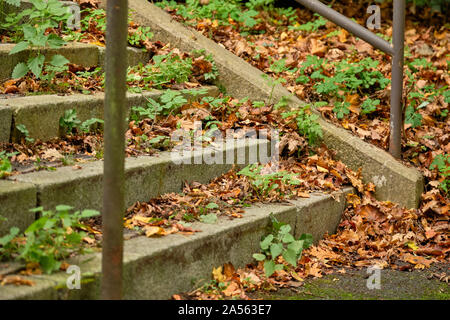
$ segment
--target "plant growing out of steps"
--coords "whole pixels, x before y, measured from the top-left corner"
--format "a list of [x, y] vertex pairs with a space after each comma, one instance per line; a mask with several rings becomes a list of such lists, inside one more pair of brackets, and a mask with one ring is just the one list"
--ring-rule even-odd
[[151, 98], [147, 98], [147, 106], [143, 107], [133, 106], [131, 110], [131, 114], [130, 119], [135, 121], [139, 121], [146, 118], [153, 120], [155, 120], [157, 116], [167, 116], [174, 113], [178, 110], [185, 104], [188, 102], [179, 91], [171, 90], [167, 90], [160, 96], [160, 103]]
[[294, 173], [289, 173], [285, 171], [277, 171], [269, 173], [262, 173], [263, 166], [256, 164], [252, 164], [247, 166], [237, 173], [241, 175], [248, 177], [254, 192], [257, 197], [262, 199], [267, 196], [271, 191], [275, 191], [282, 196], [283, 192], [282, 185], [298, 185], [302, 182], [295, 177], [298, 176]]
[[12, 165], [10, 159], [12, 157], [17, 154], [17, 152], [9, 153], [8, 153], [5, 151], [0, 151], [0, 179], [2, 179], [10, 175], [12, 171]]
[[90, 251], [83, 244], [84, 238], [89, 237], [87, 233], [80, 230], [87, 230], [80, 220], [98, 216], [100, 212], [93, 210], [73, 211], [73, 207], [65, 205], [58, 205], [55, 209], [46, 211], [41, 207], [29, 210], [42, 216], [34, 222], [21, 235], [17, 227], [11, 228], [9, 233], [0, 239], [0, 259], [13, 259], [29, 263], [38, 263], [44, 272], [51, 273], [60, 269], [62, 261], [73, 254], [82, 254]]
[[19, 124], [15, 126], [17, 127], [16, 128], [21, 134], [24, 138], [25, 142], [29, 143], [33, 143], [34, 142], [34, 138], [31, 138], [28, 130], [24, 124]]
[[281, 256], [285, 262], [294, 267], [297, 267], [297, 262], [301, 257], [303, 249], [307, 249], [312, 243], [312, 234], [303, 234], [296, 240], [291, 233], [291, 225], [278, 221], [271, 213], [270, 217], [271, 221], [271, 233], [264, 237], [260, 243], [261, 253], [256, 253], [252, 256], [258, 261], [264, 261], [264, 269], [266, 277], [269, 277], [276, 271], [285, 269], [285, 264], [280, 263], [279, 257]]
[[[54, 55], [46, 62], [46, 57], [39, 51], [45, 47], [49, 47], [53, 49], [59, 48], [66, 43], [60, 36], [54, 33], [46, 34], [47, 28], [56, 28], [65, 23], [71, 15], [59, 0], [50, 0], [46, 1], [38, 0], [30, 0], [32, 7], [17, 14], [15, 13], [9, 14], [6, 18], [6, 23], [2, 26], [13, 33], [13, 38], [17, 43], [10, 52], [9, 54], [15, 54], [31, 48], [37, 48], [27, 61], [18, 63], [15, 67], [12, 74], [13, 79], [21, 78], [30, 72], [36, 77], [50, 82], [56, 73], [67, 70], [67, 65], [69, 62], [63, 55]], [[10, 1], [10, 3], [15, 5], [20, 6], [20, 1]], [[46, 75], [42, 76], [42, 71], [46, 71]]]
[[90, 133], [94, 125], [104, 124], [104, 122], [102, 119], [94, 118], [87, 119], [86, 121], [82, 122], [78, 119], [76, 109], [69, 109], [65, 111], [64, 115], [60, 118], [59, 123], [61, 129], [64, 134], [73, 134], [75, 130], [77, 130], [82, 133]]
[[[318, 121], [319, 115], [311, 113], [310, 109], [310, 105], [305, 105], [299, 108], [286, 112], [282, 113], [282, 118], [285, 119], [291, 117], [295, 119], [299, 133], [307, 138], [310, 145], [314, 145], [322, 138], [323, 134], [322, 130]], [[320, 102], [316, 103], [316, 107], [317, 106], [323, 105], [324, 102]]]

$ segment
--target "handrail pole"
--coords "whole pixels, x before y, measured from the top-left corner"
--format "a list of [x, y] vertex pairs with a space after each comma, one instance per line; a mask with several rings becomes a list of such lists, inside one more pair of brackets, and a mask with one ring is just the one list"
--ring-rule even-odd
[[390, 139], [389, 150], [392, 156], [396, 158], [401, 158], [401, 141], [402, 125], [403, 121], [402, 117], [403, 113], [402, 107], [403, 85], [404, 44], [405, 14], [405, 0], [394, 0], [393, 7], [393, 40], [394, 54], [392, 58], [391, 79], [391, 91], [390, 122]]
[[107, 9], [105, 84], [104, 133], [104, 160], [102, 225], [103, 231], [102, 254], [102, 270], [101, 299], [117, 300], [122, 298], [123, 248], [123, 215], [125, 210], [124, 191], [125, 181], [124, 177], [125, 139], [126, 84], [127, 54], [126, 50], [128, 33], [128, 0], [107, 0]]

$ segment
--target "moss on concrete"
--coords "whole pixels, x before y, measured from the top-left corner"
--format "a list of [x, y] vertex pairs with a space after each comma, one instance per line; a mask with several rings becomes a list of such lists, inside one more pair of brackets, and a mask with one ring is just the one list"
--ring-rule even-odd
[[332, 274], [321, 278], [306, 280], [302, 287], [295, 289], [282, 289], [277, 292], [256, 294], [256, 297], [267, 299], [284, 300], [325, 300], [329, 299], [338, 300], [440, 300], [446, 300], [450, 299], [450, 285], [433, 277], [433, 272], [449, 272], [448, 265], [436, 266], [428, 270], [416, 270], [412, 272], [405, 272], [393, 270], [381, 270], [381, 289], [368, 289], [366, 285], [368, 275], [365, 270], [349, 271], [345, 274]]

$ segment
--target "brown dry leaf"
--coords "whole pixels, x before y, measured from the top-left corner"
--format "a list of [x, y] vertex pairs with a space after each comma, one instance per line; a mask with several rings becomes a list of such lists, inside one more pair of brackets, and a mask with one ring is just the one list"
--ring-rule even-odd
[[323, 43], [322, 41], [314, 39], [311, 39], [311, 54], [321, 56], [323, 56], [327, 49], [327, 48]]
[[225, 296], [229, 296], [228, 297], [237, 295], [241, 293], [241, 289], [240, 289], [238, 284], [235, 282], [231, 282], [231, 283], [226, 289], [222, 291]]
[[146, 232], [145, 233], [146, 237], [157, 236], [163, 236], [167, 234], [165, 230], [163, 228], [154, 226], [147, 226], [142, 229]]
[[427, 267], [429, 267], [433, 261], [421, 256], [416, 256], [409, 253], [407, 253], [402, 256], [402, 260], [406, 262], [408, 262], [415, 265], [421, 265]]
[[5, 285], [10, 285], [12, 284], [18, 286], [26, 285], [27, 286], [33, 286], [35, 285], [34, 281], [26, 279], [22, 277], [15, 275], [10, 275], [5, 277], [4, 277], [0, 284], [0, 285], [4, 286]]

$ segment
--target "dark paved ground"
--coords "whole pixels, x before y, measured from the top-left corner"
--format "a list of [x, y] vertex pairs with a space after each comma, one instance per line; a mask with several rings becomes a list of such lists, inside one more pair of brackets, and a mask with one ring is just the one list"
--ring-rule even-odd
[[440, 280], [439, 277], [443, 275], [447, 277], [448, 282], [450, 274], [450, 264], [435, 265], [426, 270], [403, 271], [389, 270], [381, 270], [380, 278], [381, 289], [368, 289], [366, 283], [371, 275], [367, 273], [367, 270], [356, 270], [346, 269], [347, 273], [343, 274], [338, 273], [325, 276], [322, 278], [306, 280], [303, 286], [295, 289], [282, 289], [277, 292], [263, 293], [253, 294], [253, 298], [294, 300], [327, 299], [365, 299], [401, 299], [450, 300], [450, 283], [447, 283], [444, 279]]

